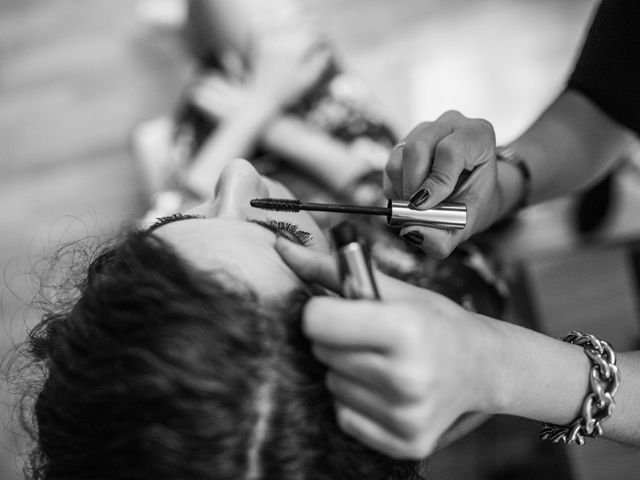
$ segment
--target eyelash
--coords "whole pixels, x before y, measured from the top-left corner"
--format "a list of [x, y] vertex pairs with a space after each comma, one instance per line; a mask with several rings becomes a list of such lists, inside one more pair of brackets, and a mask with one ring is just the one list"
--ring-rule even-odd
[[277, 233], [280, 232], [284, 232], [288, 233], [292, 235], [304, 246], [308, 246], [311, 242], [313, 240], [313, 236], [309, 232], [302, 230], [301, 231], [297, 225], [288, 222], [271, 219], [267, 219], [263, 222], [259, 222], [266, 226]]
[[[285, 232], [292, 235], [304, 246], [308, 246], [314, 238], [309, 232], [302, 230], [296, 225], [288, 222], [271, 219], [267, 219], [264, 221], [255, 221], [255, 223], [260, 223], [276, 233]], [[155, 222], [144, 230], [145, 233], [150, 233], [162, 226], [177, 221], [198, 218], [207, 218], [203, 215], [187, 214], [178, 213], [171, 215], [157, 218]]]
[[[313, 239], [313, 235], [301, 229], [296, 225], [292, 223], [275, 220], [269, 218], [264, 221], [258, 221], [255, 223], [260, 223], [276, 233], [285, 232], [295, 237], [305, 247], [309, 245]], [[155, 222], [144, 230], [145, 233], [151, 233], [156, 229], [173, 222], [177, 222], [181, 220], [187, 220], [193, 218], [207, 218], [203, 215], [193, 215], [181, 213], [175, 213], [172, 215], [168, 215], [164, 217], [158, 217]]]
[[145, 229], [144, 230], [145, 233], [150, 233], [162, 226], [173, 222], [182, 220], [198, 218], [205, 218], [205, 216], [203, 215], [187, 214], [177, 213], [172, 215], [160, 217], [157, 218], [154, 223]]

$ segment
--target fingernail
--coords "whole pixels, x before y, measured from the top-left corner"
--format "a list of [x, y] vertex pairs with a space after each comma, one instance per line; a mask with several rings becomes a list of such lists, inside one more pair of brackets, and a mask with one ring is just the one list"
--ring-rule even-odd
[[423, 204], [428, 200], [430, 196], [430, 192], [427, 189], [423, 188], [414, 193], [410, 198], [410, 203], [412, 206], [417, 207]]
[[420, 245], [422, 244], [424, 239], [422, 235], [417, 231], [410, 231], [406, 233], [401, 235], [401, 239], [402, 238], [406, 241], [414, 245]]

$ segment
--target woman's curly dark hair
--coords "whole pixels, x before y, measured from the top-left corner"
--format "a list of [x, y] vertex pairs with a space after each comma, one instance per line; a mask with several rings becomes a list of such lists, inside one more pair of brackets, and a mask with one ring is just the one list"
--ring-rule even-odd
[[342, 432], [336, 424], [332, 400], [324, 385], [325, 369], [315, 360], [300, 328], [301, 307], [308, 297], [302, 291], [268, 308], [259, 302], [256, 294], [233, 278], [232, 272], [203, 272], [186, 263], [170, 246], [154, 235], [132, 230], [93, 260], [78, 285], [79, 296], [69, 305], [47, 313], [31, 331], [27, 343], [33, 364], [42, 376], [32, 407], [26, 410], [26, 425], [31, 425], [34, 444], [26, 474], [35, 480], [168, 479], [280, 479], [419, 479], [418, 463], [394, 460], [370, 450]]

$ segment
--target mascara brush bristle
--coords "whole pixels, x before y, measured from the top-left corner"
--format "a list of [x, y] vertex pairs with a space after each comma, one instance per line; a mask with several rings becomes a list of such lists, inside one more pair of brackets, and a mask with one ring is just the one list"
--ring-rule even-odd
[[301, 204], [300, 200], [294, 199], [285, 199], [263, 198], [259, 198], [257, 199], [253, 199], [250, 201], [250, 205], [255, 208], [264, 209], [262, 210], [280, 211], [299, 212]]

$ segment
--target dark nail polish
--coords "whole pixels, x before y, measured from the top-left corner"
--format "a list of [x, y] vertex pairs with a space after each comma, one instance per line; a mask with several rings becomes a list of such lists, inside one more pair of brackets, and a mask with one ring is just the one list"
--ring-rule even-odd
[[430, 197], [430, 193], [426, 188], [425, 190], [424, 188], [419, 190], [410, 197], [410, 204], [413, 206], [417, 207], [421, 205], [426, 202], [429, 198]]
[[422, 244], [424, 239], [422, 235], [417, 231], [410, 231], [400, 236], [402, 238], [412, 244], [416, 245], [420, 245]]

